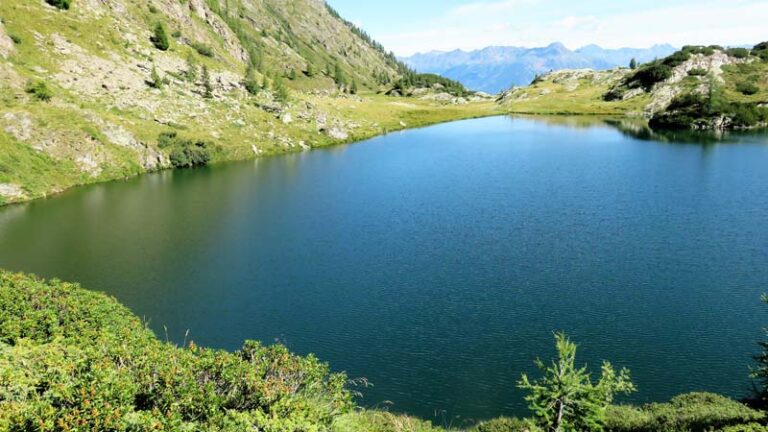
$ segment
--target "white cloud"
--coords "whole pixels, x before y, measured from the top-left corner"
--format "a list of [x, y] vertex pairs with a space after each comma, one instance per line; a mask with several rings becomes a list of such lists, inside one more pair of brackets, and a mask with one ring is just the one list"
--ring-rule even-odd
[[[647, 47], [654, 44], [669, 43], [678, 46], [689, 44], [716, 44], [729, 45], [753, 43], [768, 39], [765, 22], [768, 12], [768, 1], [746, 0], [719, 1], [715, 0], [700, 1], [695, 6], [676, 4], [670, 1], [669, 5], [632, 13], [625, 12], [595, 15], [578, 15], [566, 8], [557, 8], [553, 0], [502, 0], [467, 3], [422, 24], [420, 30], [379, 35], [380, 41], [401, 56], [431, 50], [474, 49], [495, 45], [528, 46], [542, 46], [558, 41], [573, 49], [593, 42], [608, 48], [625, 47]], [[557, 16], [557, 10], [565, 11], [561, 16]], [[542, 15], [541, 10], [550, 12]]]

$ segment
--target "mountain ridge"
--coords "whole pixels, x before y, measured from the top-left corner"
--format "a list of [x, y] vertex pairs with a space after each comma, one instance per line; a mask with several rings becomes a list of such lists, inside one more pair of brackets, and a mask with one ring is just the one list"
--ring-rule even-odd
[[536, 76], [555, 70], [591, 68], [597, 70], [605, 70], [620, 66], [627, 66], [633, 57], [639, 62], [645, 62], [666, 56], [675, 51], [674, 47], [667, 44], [654, 46], [647, 48], [629, 48], [605, 49], [593, 44], [571, 50], [559, 42], [554, 42], [544, 47], [491, 46], [476, 50], [431, 51], [427, 53], [420, 53], [407, 57], [399, 57], [402, 61], [419, 72], [439, 74], [461, 82], [470, 89], [492, 93], [498, 93], [511, 87], [528, 85]]

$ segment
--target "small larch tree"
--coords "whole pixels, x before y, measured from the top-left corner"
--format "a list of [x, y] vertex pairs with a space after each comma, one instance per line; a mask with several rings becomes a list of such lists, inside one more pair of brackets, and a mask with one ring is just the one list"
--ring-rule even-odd
[[202, 73], [203, 85], [204, 90], [203, 97], [207, 99], [213, 99], [213, 88], [210, 77], [210, 73], [207, 66], [203, 65]]
[[638, 64], [637, 60], [634, 58], [632, 58], [629, 64], [630, 69], [634, 70], [637, 68]]
[[527, 375], [523, 374], [518, 386], [529, 393], [525, 398], [539, 423], [550, 432], [573, 432], [602, 431], [607, 407], [612, 403], [615, 395], [622, 393], [626, 394], [633, 392], [635, 388], [631, 381], [629, 370], [623, 369], [617, 373], [609, 362], [604, 362], [598, 382], [593, 382], [586, 366], [579, 368], [575, 365], [577, 346], [562, 333], [557, 333], [556, 338], [557, 358], [549, 366], [539, 359], [535, 362], [542, 374], [541, 378], [532, 381]]
[[170, 46], [167, 34], [165, 29], [162, 23], [157, 23], [154, 29], [153, 34], [150, 39], [156, 48], [162, 51], [167, 51]]
[[[757, 363], [757, 367], [752, 370], [751, 376], [759, 382], [759, 395], [764, 403], [768, 401], [768, 340], [759, 342], [762, 352], [754, 358]], [[768, 304], [768, 294], [763, 294], [761, 299], [764, 304]], [[764, 331], [768, 337], [768, 327]]]

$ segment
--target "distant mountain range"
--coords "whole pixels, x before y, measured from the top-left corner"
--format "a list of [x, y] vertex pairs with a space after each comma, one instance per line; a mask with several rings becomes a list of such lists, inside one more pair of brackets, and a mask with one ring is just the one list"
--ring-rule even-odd
[[604, 70], [627, 65], [634, 57], [639, 63], [665, 57], [677, 50], [672, 45], [658, 45], [645, 49], [628, 48], [614, 49], [604, 49], [596, 45], [589, 45], [572, 51], [560, 43], [553, 43], [546, 47], [534, 48], [495, 46], [473, 51], [454, 50], [449, 52], [437, 51], [417, 54], [401, 59], [418, 72], [439, 74], [461, 82], [467, 87], [473, 90], [497, 93], [511, 87], [528, 85], [538, 74], [564, 69], [589, 68], [597, 70]]

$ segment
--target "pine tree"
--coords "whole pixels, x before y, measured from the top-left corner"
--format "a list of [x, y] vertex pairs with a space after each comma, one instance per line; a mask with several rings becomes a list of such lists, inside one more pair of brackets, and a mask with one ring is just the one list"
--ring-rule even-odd
[[198, 75], [198, 67], [197, 62], [194, 56], [190, 53], [187, 57], [186, 62], [187, 63], [186, 78], [188, 81], [193, 82], [197, 79]]
[[606, 409], [612, 402], [616, 394], [633, 392], [635, 388], [630, 379], [629, 370], [623, 369], [617, 374], [609, 362], [604, 362], [600, 379], [594, 384], [586, 367], [576, 368], [575, 361], [577, 346], [561, 333], [556, 336], [557, 359], [548, 366], [539, 359], [535, 363], [544, 376], [533, 382], [524, 373], [517, 386], [530, 393], [525, 399], [541, 425], [549, 432], [576, 431], [600, 431], [604, 423]]
[[310, 63], [307, 66], [305, 74], [309, 77], [314, 77], [316, 74], [317, 73], [314, 66]]
[[297, 79], [297, 75], [295, 69], [291, 69], [289, 73], [288, 78], [293, 81]]
[[250, 66], [246, 71], [244, 82], [244, 86], [249, 93], [254, 96], [258, 94], [261, 90], [261, 86], [256, 76], [254, 69]]
[[207, 66], [204, 64], [202, 74], [203, 78], [204, 94], [204, 98], [209, 99], [213, 99], [213, 87], [210, 80], [210, 74]]
[[164, 27], [162, 23], [157, 23], [153, 35], [150, 39], [156, 48], [162, 51], [167, 51], [169, 48], [169, 41]]
[[153, 65], [150, 77], [150, 82], [149, 80], [148, 84], [150, 87], [158, 89], [162, 89], [163, 87], [164, 82], [160, 76], [155, 66]]
[[630, 69], [634, 70], [637, 68], [638, 64], [636, 59], [634, 58], [632, 58], [629, 65]]
[[340, 65], [338, 63], [335, 65], [334, 72], [334, 80], [339, 87], [343, 87], [345, 84], [345, 79], [343, 71]]
[[356, 81], [353, 81], [350, 87], [350, 93], [356, 95], [358, 92], [358, 86]]

